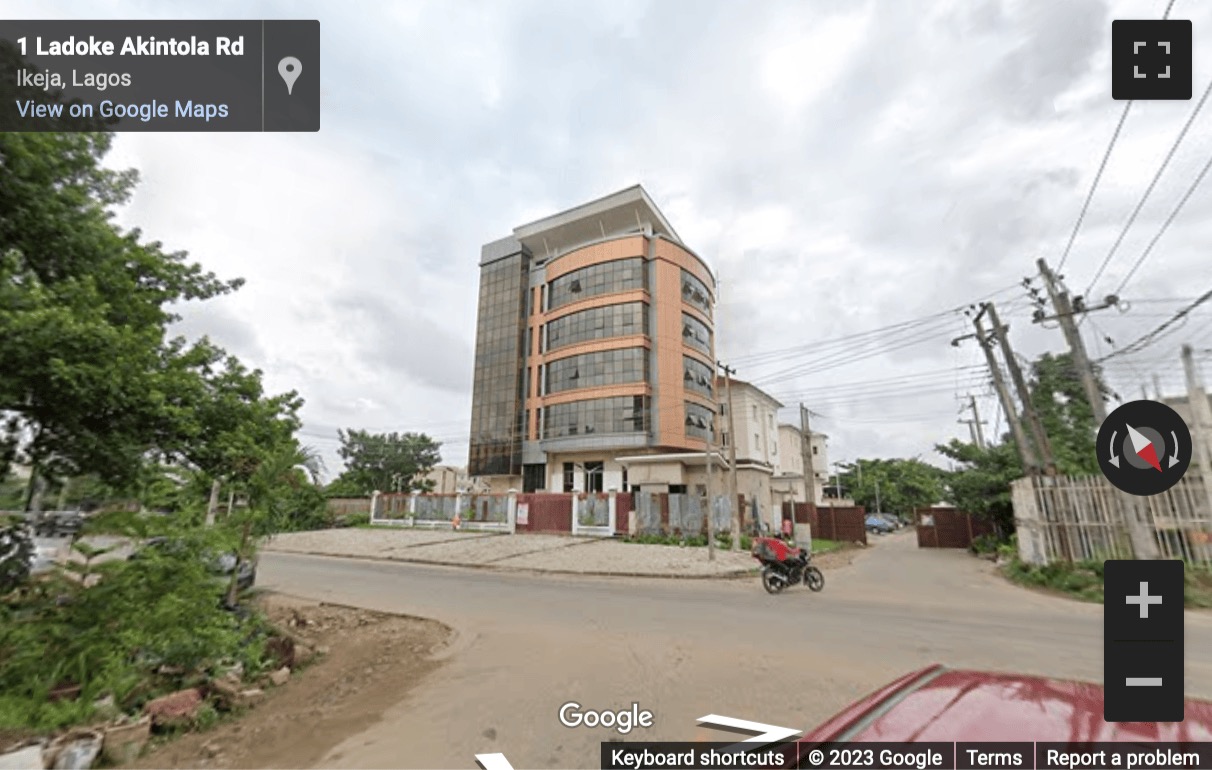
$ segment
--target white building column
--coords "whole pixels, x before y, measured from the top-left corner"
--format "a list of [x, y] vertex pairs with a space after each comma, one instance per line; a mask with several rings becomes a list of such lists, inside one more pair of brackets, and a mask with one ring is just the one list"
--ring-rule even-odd
[[508, 495], [507, 502], [507, 521], [509, 532], [516, 535], [517, 517], [517, 507], [518, 503], [516, 490], [511, 490]]
[[608, 496], [608, 525], [612, 537], [616, 530], [617, 514], [617, 503], [616, 492], [612, 490]]
[[574, 491], [571, 496], [571, 531], [574, 536], [578, 535], [579, 531], [579, 494]]

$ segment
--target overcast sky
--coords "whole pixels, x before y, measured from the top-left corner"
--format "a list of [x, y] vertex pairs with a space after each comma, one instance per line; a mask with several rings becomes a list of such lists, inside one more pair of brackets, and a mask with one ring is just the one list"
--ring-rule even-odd
[[[1060, 331], [1032, 325], [1023, 281], [1039, 256], [1058, 263], [1124, 106], [1110, 98], [1111, 19], [1162, 17], [1166, 2], [887, 0], [881, 2], [664, 0], [324, 3], [52, 2], [8, 2], [13, 18], [319, 18], [322, 26], [322, 130], [315, 134], [124, 134], [116, 141], [112, 164], [139, 168], [143, 184], [121, 219], [224, 276], [248, 279], [238, 294], [184, 309], [181, 334], [211, 337], [264, 372], [271, 390], [297, 389], [306, 400], [304, 441], [323, 451], [333, 472], [339, 427], [424, 431], [442, 441], [444, 462], [466, 464], [480, 244], [509, 234], [514, 226], [641, 182], [690, 248], [706, 258], [720, 277], [719, 356], [788, 405], [802, 401], [817, 414], [813, 427], [829, 433], [831, 458], [916, 456], [940, 462], [932, 445], [968, 433], [957, 421], [960, 396], [975, 394], [989, 432], [1004, 431], [974, 343], [949, 344], [971, 328], [959, 312], [839, 343], [837, 339], [931, 316], [994, 294], [1022, 356], [1063, 349]], [[1134, 103], [1064, 269], [1072, 290], [1083, 294], [1212, 76], [1212, 4], [1177, 0], [1170, 17], [1194, 20], [1194, 100]], [[1096, 357], [1124, 346], [1212, 287], [1212, 187], [1199, 187], [1123, 292], [1131, 308], [1100, 311], [1083, 328]], [[1212, 153], [1212, 106], [1200, 116], [1091, 294], [1102, 296], [1116, 289]], [[1111, 385], [1128, 400], [1156, 373], [1170, 392], [1182, 386], [1178, 345], [1212, 348], [1211, 301], [1174, 334], [1109, 366]]]

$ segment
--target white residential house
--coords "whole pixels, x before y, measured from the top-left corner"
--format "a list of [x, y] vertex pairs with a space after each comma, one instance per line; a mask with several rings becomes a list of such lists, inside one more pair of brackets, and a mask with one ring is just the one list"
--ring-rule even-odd
[[421, 477], [420, 481], [429, 481], [433, 483], [432, 494], [454, 494], [465, 491], [473, 491], [473, 481], [468, 477], [466, 468], [446, 465], [437, 465]]
[[726, 385], [722, 377], [716, 381], [720, 402], [720, 417], [717, 421], [720, 431], [722, 454], [727, 459], [735, 441], [737, 462], [738, 492], [757, 504], [758, 514], [764, 522], [777, 530], [781, 518], [772, 487], [776, 469], [785, 450], [781, 445], [777, 420], [777, 412], [783, 405], [771, 396], [750, 383], [734, 379], [731, 383], [734, 413], [731, 417], [736, 438], [730, 432]]
[[[781, 508], [782, 503], [790, 501], [799, 502], [809, 501], [804, 471], [804, 448], [801, 429], [791, 424], [780, 424], [779, 429], [779, 456], [773, 479], [774, 503]], [[808, 447], [813, 468], [812, 502], [821, 504], [824, 497], [824, 488], [828, 482], [829, 463], [827, 449], [827, 434], [812, 432]]]

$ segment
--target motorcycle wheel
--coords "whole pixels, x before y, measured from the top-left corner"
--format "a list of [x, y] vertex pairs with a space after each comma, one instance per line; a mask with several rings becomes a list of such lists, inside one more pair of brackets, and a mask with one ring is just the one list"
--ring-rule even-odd
[[761, 575], [762, 584], [765, 590], [771, 594], [777, 594], [782, 592], [786, 585], [784, 581], [778, 577], [776, 573], [768, 568], [762, 570]]
[[823, 575], [819, 569], [813, 566], [807, 566], [804, 571], [804, 582], [812, 591], [817, 592], [821, 591], [824, 586], [824, 580]]

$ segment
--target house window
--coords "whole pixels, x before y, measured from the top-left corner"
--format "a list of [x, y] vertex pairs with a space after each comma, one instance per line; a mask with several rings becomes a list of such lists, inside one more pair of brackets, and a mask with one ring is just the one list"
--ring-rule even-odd
[[721, 445], [726, 448], [729, 444], [729, 434], [725, 432], [721, 434]]
[[687, 486], [678, 484], [670, 484], [669, 487], [669, 494], [686, 494], [687, 490]]
[[563, 491], [566, 493], [573, 492], [575, 484], [575, 464], [570, 462], [563, 463]]
[[628, 471], [626, 467], [622, 468], [622, 480], [621, 485], [624, 492], [628, 491]]
[[812, 453], [814, 456], [819, 454], [819, 449], [817, 446], [813, 446], [812, 449]]
[[757, 404], [752, 406], [753, 418], [756, 423], [759, 419], [759, 416]]
[[600, 492], [604, 491], [604, 463], [600, 461], [596, 462], [586, 462], [584, 465], [585, 478], [584, 489], [588, 492]]

